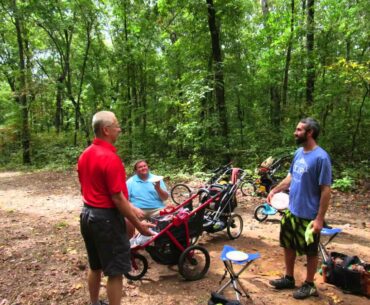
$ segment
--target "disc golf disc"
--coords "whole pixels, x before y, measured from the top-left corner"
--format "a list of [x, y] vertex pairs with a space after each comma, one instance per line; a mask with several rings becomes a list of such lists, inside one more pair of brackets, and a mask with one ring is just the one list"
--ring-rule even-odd
[[163, 179], [163, 176], [154, 176], [148, 179], [148, 182], [155, 183]]
[[278, 210], [282, 210], [288, 208], [289, 204], [289, 195], [285, 193], [281, 192], [275, 194], [274, 195], [271, 200], [271, 206]]

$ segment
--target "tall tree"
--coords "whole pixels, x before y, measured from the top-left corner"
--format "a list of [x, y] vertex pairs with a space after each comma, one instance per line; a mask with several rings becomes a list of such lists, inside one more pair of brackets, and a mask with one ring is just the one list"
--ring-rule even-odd
[[23, 12], [19, 7], [17, 1], [13, 0], [10, 5], [9, 12], [16, 31], [16, 37], [18, 49], [18, 71], [14, 71], [16, 76], [15, 78], [9, 77], [8, 80], [9, 84], [13, 91], [15, 100], [20, 107], [21, 121], [21, 130], [22, 156], [23, 164], [31, 164], [31, 155], [30, 150], [31, 146], [30, 139], [29, 114], [29, 103], [28, 99], [29, 91], [29, 85], [27, 75], [28, 74], [26, 62], [26, 53], [27, 49], [26, 42], [27, 38], [25, 22]]
[[308, 105], [312, 105], [314, 101], [315, 77], [315, 69], [314, 46], [314, 33], [315, 29], [314, 25], [315, 1], [313, 0], [307, 0], [307, 32], [306, 36], [307, 60], [307, 66], [306, 89], [306, 100]]
[[[279, 131], [280, 127], [281, 117], [281, 86], [279, 86], [279, 80], [278, 82], [279, 76], [278, 71], [272, 71], [271, 75], [269, 75], [270, 80], [269, 81], [270, 105], [271, 113], [270, 118], [271, 122], [275, 128]], [[263, 15], [264, 25], [266, 29], [267, 40], [269, 49], [273, 47], [273, 38], [270, 33], [271, 29], [269, 17], [270, 19], [270, 11], [269, 4], [268, 0], [261, 0], [261, 6]]]
[[216, 101], [217, 108], [220, 121], [221, 133], [223, 141], [227, 148], [229, 147], [228, 136], [228, 132], [227, 109], [225, 99], [225, 89], [223, 69], [223, 64], [221, 48], [219, 28], [216, 22], [216, 10], [214, 5], [213, 0], [206, 0], [207, 4], [208, 14], [208, 21], [209, 29], [211, 37], [212, 53], [214, 73], [214, 82]]
[[293, 43], [294, 32], [295, 12], [295, 0], [291, 0], [291, 10], [290, 27], [290, 31], [287, 48], [286, 55], [283, 84], [282, 95], [282, 103], [284, 107], [285, 107], [287, 103], [288, 87], [289, 72], [291, 60], [292, 47]]

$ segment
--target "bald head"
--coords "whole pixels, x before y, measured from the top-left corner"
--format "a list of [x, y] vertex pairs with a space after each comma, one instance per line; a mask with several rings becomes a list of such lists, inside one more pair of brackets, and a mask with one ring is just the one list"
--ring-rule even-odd
[[95, 136], [99, 137], [100, 135], [101, 137], [101, 132], [103, 127], [113, 125], [116, 120], [115, 114], [113, 112], [107, 111], [99, 111], [101, 112], [97, 112], [93, 117], [92, 122], [92, 126]]

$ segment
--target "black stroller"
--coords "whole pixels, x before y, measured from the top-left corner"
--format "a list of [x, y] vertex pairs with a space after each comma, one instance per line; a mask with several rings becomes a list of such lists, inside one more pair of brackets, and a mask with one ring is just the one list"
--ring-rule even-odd
[[233, 211], [237, 206], [236, 193], [247, 172], [238, 168], [231, 168], [228, 173], [231, 177], [230, 183], [224, 184], [214, 184], [209, 187], [208, 190], [207, 196], [201, 199], [203, 202], [216, 194], [221, 193], [219, 197], [208, 205], [205, 211], [203, 227], [203, 230], [208, 233], [213, 233], [221, 231], [226, 228], [229, 239], [237, 239], [242, 234], [243, 228], [243, 220], [241, 216]]
[[[186, 184], [182, 183], [178, 183], [173, 186], [170, 192], [171, 197], [173, 202], [178, 205], [182, 203], [186, 200], [191, 197], [191, 195], [195, 192]], [[223, 166], [219, 167], [213, 171], [211, 176], [204, 186], [204, 188], [209, 188], [211, 185], [219, 183], [220, 180], [224, 180], [226, 178], [229, 180], [227, 176], [230, 175], [232, 168], [231, 162]]]

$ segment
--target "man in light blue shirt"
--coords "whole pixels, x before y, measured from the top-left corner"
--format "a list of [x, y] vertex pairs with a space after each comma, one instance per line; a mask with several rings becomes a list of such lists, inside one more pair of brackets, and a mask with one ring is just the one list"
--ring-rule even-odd
[[149, 218], [153, 215], [157, 213], [165, 207], [165, 202], [169, 196], [166, 187], [165, 183], [163, 181], [162, 177], [154, 175], [150, 173], [148, 165], [145, 160], [138, 160], [134, 165], [135, 175], [128, 179], [127, 183], [129, 198], [130, 202], [136, 207], [144, 211], [145, 218]]
[[316, 144], [320, 129], [319, 125], [316, 120], [309, 118], [304, 118], [297, 125], [294, 134], [297, 143], [303, 146], [296, 151], [288, 176], [282, 181], [275, 188], [271, 190], [267, 198], [267, 202], [271, 203], [273, 199], [274, 194], [289, 189], [289, 207], [284, 214], [281, 221], [280, 240], [280, 245], [284, 250], [286, 273], [284, 277], [269, 282], [277, 289], [291, 289], [295, 287], [294, 270], [296, 256], [305, 254], [307, 258], [307, 271], [305, 281], [301, 287], [293, 293], [293, 297], [297, 299], [304, 299], [311, 296], [318, 296], [318, 292], [314, 282], [314, 276], [316, 272], [318, 263], [318, 248], [320, 237], [320, 232], [323, 226], [325, 215], [329, 205], [330, 195], [330, 187], [332, 179], [331, 164], [330, 158], [326, 151]]

